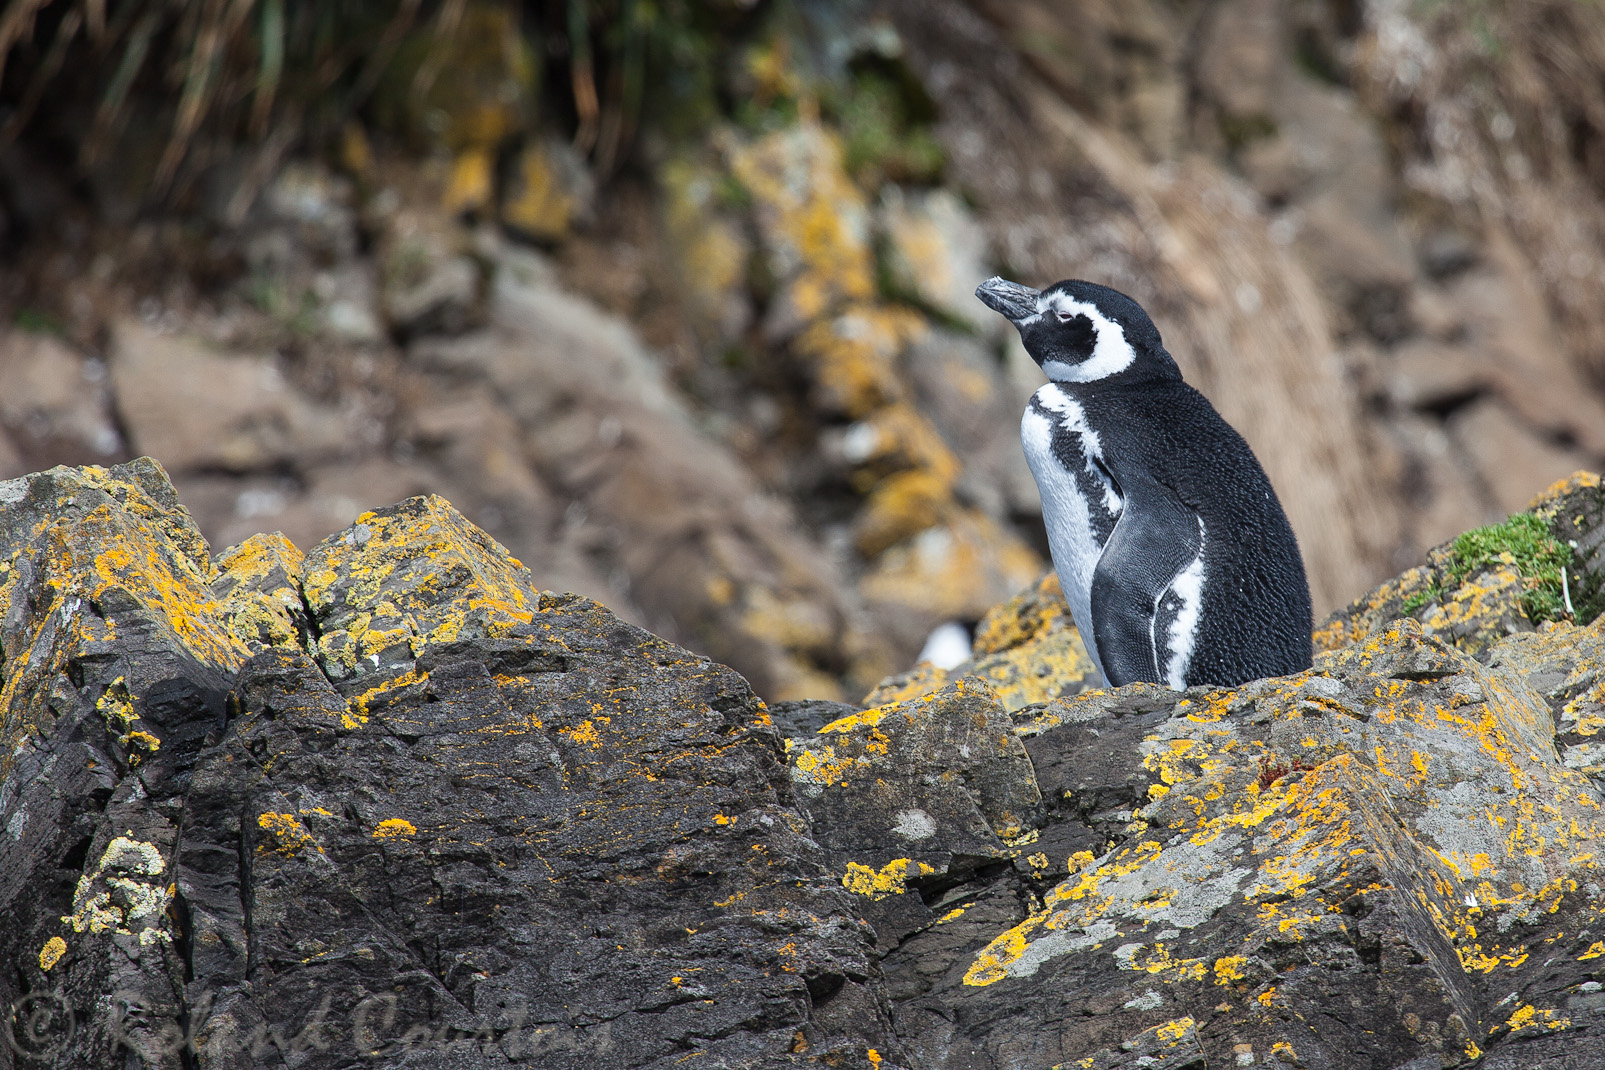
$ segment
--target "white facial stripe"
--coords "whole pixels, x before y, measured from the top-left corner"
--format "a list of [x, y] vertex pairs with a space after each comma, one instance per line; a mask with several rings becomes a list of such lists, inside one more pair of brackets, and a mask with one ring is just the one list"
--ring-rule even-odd
[[1135, 352], [1126, 340], [1123, 327], [1104, 316], [1093, 306], [1059, 292], [1045, 292], [1038, 297], [1038, 317], [1048, 312], [1084, 315], [1093, 323], [1097, 337], [1092, 356], [1081, 364], [1071, 365], [1056, 361], [1045, 361], [1042, 367], [1051, 380], [1073, 382], [1090, 382], [1111, 376], [1128, 368], [1135, 361]]
[[1166, 674], [1167, 684], [1180, 691], [1186, 687], [1186, 676], [1196, 642], [1204, 582], [1204, 542], [1206, 535], [1201, 518], [1199, 524], [1200, 544], [1197, 556], [1174, 578], [1169, 589], [1181, 603], [1169, 627], [1168, 646], [1170, 653]]

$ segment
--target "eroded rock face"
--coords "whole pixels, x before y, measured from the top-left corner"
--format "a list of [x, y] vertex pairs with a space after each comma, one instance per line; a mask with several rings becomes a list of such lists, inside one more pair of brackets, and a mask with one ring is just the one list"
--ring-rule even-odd
[[[1605, 620], [1512, 628], [1498, 599], [1462, 614], [1460, 631], [1413, 619], [1372, 621], [1392, 587], [1357, 603], [1311, 671], [1229, 690], [1090, 689], [1071, 626], [1047, 581], [988, 614], [970, 667], [886, 682], [865, 709], [832, 702], [786, 704], [774, 719], [737, 674], [629, 625], [588, 599], [537, 590], [523, 567], [440, 498], [415, 498], [373, 513], [303, 556], [281, 536], [258, 536], [213, 558], [154, 462], [58, 470], [0, 484], [0, 728], [0, 998], [13, 1012], [0, 1066], [642, 1066], [984, 1068], [1278, 1066], [1336, 1070], [1600, 1065], [1605, 1055], [1605, 897], [1597, 875], [1605, 767], [1597, 752]], [[1598, 481], [1574, 480], [1538, 503], [1552, 521], [1591, 537]]]
[[439, 498], [414, 499], [372, 515], [301, 560], [268, 538], [212, 561], [157, 465], [139, 462], [108, 471], [62, 469], [0, 485], [4, 531], [5, 777], [0, 807], [2, 1002], [51, 1009], [20, 1042], [61, 1066], [122, 1066], [130, 1048], [147, 1066], [349, 1065], [358, 1058], [380, 1065], [667, 1065], [694, 1052], [727, 1066], [833, 1058], [859, 1065], [900, 1052], [852, 896], [823, 870], [762, 705], [737, 674], [626, 624], [590, 600], [538, 592], [519, 563]]

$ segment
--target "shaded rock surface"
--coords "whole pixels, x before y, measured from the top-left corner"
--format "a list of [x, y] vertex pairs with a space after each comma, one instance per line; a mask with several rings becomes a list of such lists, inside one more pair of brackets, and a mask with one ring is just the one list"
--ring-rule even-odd
[[[538, 590], [528, 571], [442, 499], [422, 496], [366, 515], [304, 556], [280, 535], [259, 535], [213, 558], [158, 465], [143, 459], [117, 468], [60, 469], [0, 484], [0, 672], [0, 998], [13, 1012], [0, 1066], [682, 1065], [978, 1068], [1274, 1066], [1333, 1068], [1596, 1066], [1605, 1054], [1605, 896], [1599, 881], [1605, 621], [1518, 626], [1497, 599], [1468, 608], [1458, 634], [1409, 618], [1350, 623], [1309, 672], [1233, 689], [1089, 688], [1076, 660], [1054, 654], [1076, 638], [1048, 581], [988, 614], [969, 673], [887, 682], [872, 707], [801, 701], [766, 709], [738, 674], [626, 623], [590, 600]], [[1536, 503], [1552, 522], [1587, 535], [1598, 518], [1598, 479], [1577, 478]], [[1020, 675], [1035, 649], [1050, 673]]]

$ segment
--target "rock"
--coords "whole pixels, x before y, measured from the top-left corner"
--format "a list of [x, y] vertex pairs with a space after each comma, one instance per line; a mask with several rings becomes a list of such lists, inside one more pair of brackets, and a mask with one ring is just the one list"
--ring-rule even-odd
[[475, 316], [481, 280], [478, 265], [468, 255], [452, 254], [437, 243], [415, 239], [399, 244], [386, 264], [384, 299], [386, 315], [395, 329], [404, 334], [436, 332], [457, 333], [468, 327]]
[[[1508, 636], [1532, 632], [1546, 621], [1531, 618], [1523, 599], [1539, 577], [1524, 573], [1520, 562], [1509, 552], [1470, 568], [1458, 561], [1458, 540], [1452, 540], [1429, 551], [1426, 563], [1387, 581], [1320, 623], [1314, 633], [1316, 651], [1336, 651], [1360, 642], [1400, 617], [1415, 617], [1429, 635], [1440, 637], [1469, 653], [1482, 656]], [[1568, 578], [1560, 593], [1571, 598], [1580, 623], [1589, 624], [1601, 608], [1594, 600], [1605, 579], [1605, 499], [1598, 475], [1579, 471], [1566, 480], [1558, 481], [1528, 503], [1528, 511], [1546, 526], [1552, 538], [1572, 552]]]
[[1414, 268], [1392, 220], [1383, 225], [1372, 225], [1334, 192], [1313, 198], [1301, 208], [1301, 223], [1297, 236], [1298, 249], [1315, 270], [1325, 295], [1344, 311], [1354, 327], [1379, 340], [1389, 343], [1409, 334], [1404, 315]]
[[[1133, 1052], [1164, 1053], [1163, 1037], [1186, 1048], [1174, 1066], [1253, 1053], [1258, 1061], [1334, 1067], [1392, 1065], [1421, 1050], [1454, 1062], [1555, 1029], [1589, 1028], [1565, 1003], [1565, 994], [1590, 976], [1600, 900], [1571, 848], [1542, 863], [1507, 840], [1529, 802], [1548, 798], [1545, 822], [1580, 822], [1567, 836], [1598, 837], [1594, 787], [1556, 759], [1549, 708], [1516, 676], [1498, 676], [1407, 624], [1306, 674], [1230, 692], [1172, 692], [1144, 685], [1052, 704], [1022, 727], [1045, 804], [1031, 841], [1017, 840], [1018, 868], [927, 896], [928, 919], [883, 960], [899, 1026], [918, 1065], [1156, 1065], [1126, 1061]], [[1021, 885], [1044, 888], [1037, 908], [1004, 907]], [[1470, 800], [1496, 783], [1506, 787], [1488, 796], [1505, 822], [1490, 821]], [[1332, 1006], [1365, 1007], [1364, 1028], [1330, 1019]], [[1482, 976], [1498, 971], [1497, 993], [1484, 994]], [[1489, 732], [1509, 750], [1488, 749]], [[1479, 922], [1496, 910], [1509, 921]], [[1513, 988], [1521, 998], [1495, 1006]]]
[[1460, 532], [1498, 520], [1501, 512], [1489, 501], [1468, 460], [1457, 447], [1441, 421], [1430, 416], [1402, 414], [1394, 419], [1391, 433], [1404, 460], [1404, 480], [1416, 505], [1407, 530], [1409, 556], [1401, 546], [1399, 563], [1421, 560], [1427, 549], [1448, 540]]
[[1605, 655], [1605, 616], [1583, 629], [1564, 621], [1544, 625], [1535, 632], [1514, 636], [1498, 645], [1489, 657], [1490, 668], [1519, 676], [1546, 700], [1555, 723], [1555, 745], [1564, 766], [1587, 774], [1597, 784], [1605, 785], [1605, 740], [1596, 739], [1605, 724], [1605, 685], [1601, 684], [1599, 668]]
[[156, 457], [179, 474], [218, 469], [239, 472], [332, 461], [360, 451], [353, 415], [304, 397], [285, 378], [271, 356], [215, 353], [199, 338], [161, 333], [131, 318], [114, 325], [110, 358], [111, 381], [133, 448]]
[[438, 205], [448, 178], [426, 167], [415, 174], [404, 171], [366, 202], [366, 220], [376, 234], [376, 258], [380, 305], [389, 328], [404, 339], [431, 333], [458, 334], [481, 321], [486, 280], [470, 233], [453, 219], [442, 214]]
[[1449, 422], [1449, 431], [1459, 446], [1471, 460], [1475, 471], [1488, 490], [1493, 503], [1502, 512], [1518, 511], [1531, 497], [1535, 488], [1544, 487], [1589, 464], [1587, 456], [1579, 451], [1554, 445], [1521, 421], [1503, 404], [1491, 398], [1478, 401], [1455, 413]]
[[1038, 492], [1020, 445], [1018, 424], [1031, 392], [1041, 383], [1040, 373], [1032, 362], [1033, 379], [1026, 389], [1014, 382], [994, 356], [976, 340], [943, 330], [932, 330], [911, 345], [903, 363], [918, 407], [963, 465], [955, 483], [958, 494], [995, 518], [1040, 511]]
[[786, 507], [763, 493], [731, 454], [699, 430], [638, 338], [621, 320], [558, 287], [544, 258], [506, 250], [489, 303], [490, 329], [453, 340], [432, 340], [414, 345], [410, 359], [443, 382], [477, 382], [497, 397], [517, 426], [507, 430], [545, 486], [579, 504], [580, 525], [605, 537], [629, 599], [656, 628], [685, 636], [739, 666], [763, 695], [776, 699], [829, 698], [839, 689], [822, 670], [825, 665], [844, 665], [847, 678], [866, 687], [892, 667], [890, 650], [862, 624], [862, 610], [842, 596], [846, 584], [823, 555], [798, 533]]
[[[1398, 1065], [1422, 1051], [1445, 1066], [1503, 1048], [1513, 1065], [1567, 1030], [1571, 1051], [1592, 1050], [1593, 1012], [1567, 996], [1591, 984], [1603, 907], [1584, 843], [1605, 833], [1594, 812], [1599, 790], [1576, 766], [1585, 752], [1557, 753], [1551, 703], [1563, 710], [1589, 691], [1598, 638], [1565, 626], [1505, 639], [1486, 668], [1405, 621], [1297, 676], [1222, 693], [1138, 685], [1036, 707], [1019, 725], [1043, 802], [1006, 848], [1014, 866], [976, 869], [963, 884], [941, 879], [932, 861], [883, 861], [887, 840], [833, 850], [833, 867], [869, 901], [862, 907], [887, 942], [883, 963], [896, 1021], [916, 1065], [1190, 1066], [1213, 1060], [1330, 1067]], [[851, 784], [875, 773], [859, 750], [825, 747], [897, 714], [898, 703], [855, 715], [792, 748], [794, 778], [832, 783], [802, 797], [820, 827], [886, 827], [878, 807], [899, 804], [895, 788], [857, 802]], [[1569, 846], [1557, 854], [1518, 845], [1557, 833]], [[1364, 1008], [1364, 1027], [1330, 1018], [1333, 1006]]]
[[124, 443], [111, 416], [104, 364], [86, 359], [62, 341], [48, 334], [13, 329], [0, 331], [0, 381], [6, 384], [0, 403], [0, 419], [13, 459], [7, 467], [8, 474], [21, 474], [29, 463], [53, 458], [77, 463], [110, 460], [124, 451]]
[[[845, 171], [839, 139], [819, 123], [805, 123], [770, 134], [749, 144], [735, 144], [730, 153], [729, 170], [755, 200], [754, 213], [769, 271], [778, 289], [763, 326], [770, 341], [788, 341], [814, 321], [831, 319], [850, 303], [870, 301], [875, 292], [869, 208]], [[821, 368], [822, 387], [843, 410], [856, 415], [901, 394], [872, 360], [860, 370], [838, 357]], [[894, 320], [886, 326], [900, 336], [908, 327]]]
[[1010, 326], [974, 298], [975, 281], [988, 277], [990, 260], [986, 233], [957, 196], [947, 190], [907, 191], [895, 185], [885, 187], [876, 219], [888, 242], [886, 258], [893, 286], [972, 330], [983, 338], [998, 339]]
[[1009, 860], [1005, 844], [1022, 836], [1040, 799], [1030, 761], [1005, 710], [985, 686], [960, 679], [936, 694], [849, 714], [822, 727], [814, 737], [787, 741], [792, 779], [812, 822], [815, 837], [834, 859], [848, 859], [841, 884], [864, 899], [857, 907], [875, 928], [882, 951], [894, 948], [911, 932], [936, 920], [923, 901], [972, 877], [978, 869]]
[[0, 908], [9, 920], [0, 938], [10, 969], [0, 997], [9, 1007], [26, 991], [48, 993], [79, 1016], [76, 1034], [40, 1041], [70, 1043], [68, 1051], [43, 1050], [66, 1066], [121, 1063], [120, 1035], [144, 1030], [144, 1022], [121, 1026], [126, 1005], [112, 994], [137, 991], [154, 1027], [177, 1022], [184, 968], [175, 946], [174, 867], [183, 822], [176, 777], [188, 774], [209, 733], [221, 726], [234, 673], [250, 651], [227, 627], [230, 607], [211, 593], [215, 574], [206, 549], [158, 465], [143, 459], [113, 470], [64, 468], [0, 484], [5, 571], [0, 579], [6, 702], [0, 763], [0, 811], [9, 834], [0, 838]]
[[777, 732], [784, 738], [810, 736], [826, 725], [847, 716], [860, 712], [860, 707], [845, 703], [820, 700], [794, 700], [767, 704], [768, 713]]
[[1199, 36], [1196, 77], [1198, 89], [1228, 116], [1241, 121], [1270, 116], [1275, 105], [1284, 48], [1282, 40], [1287, 31], [1284, 16], [1275, 0], [1236, 0], [1218, 5], [1211, 11]]
[[[1113, 128], [1139, 141], [1146, 151], [1160, 157], [1175, 152], [1181, 140], [1188, 87], [1177, 68], [1183, 56], [1178, 41], [1180, 27], [1170, 11], [1160, 5], [1103, 0], [1068, 9], [1053, 4], [1010, 3], [1005, 0], [978, 0], [969, 6], [998, 27], [995, 32], [971, 14], [962, 29], [974, 43], [1000, 31], [1021, 54], [1008, 64], [1012, 74], [1022, 60], [1067, 98], [1081, 104]], [[955, 21], [951, 8], [941, 12], [943, 21]], [[898, 26], [907, 37], [909, 28]]]
[[664, 221], [672, 257], [682, 282], [684, 301], [699, 330], [725, 345], [738, 341], [754, 316], [753, 302], [747, 290], [747, 278], [754, 247], [743, 220], [725, 201], [733, 198], [721, 166], [696, 157], [667, 161], [658, 177], [664, 193]]
[[260, 228], [246, 244], [246, 257], [256, 269], [284, 269], [293, 266], [287, 261], [302, 258], [317, 264], [354, 260], [360, 243], [353, 182], [316, 164], [294, 161], [285, 166], [263, 190], [251, 222]]
[[25, 990], [76, 1015], [76, 1030], [53, 1036], [47, 1014], [31, 1035], [59, 1065], [251, 1066], [274, 1049], [304, 1065], [401, 1065], [424, 1051], [442, 1065], [666, 1065], [697, 1050], [727, 1065], [775, 1065], [804, 1050], [823, 1060], [896, 1063], [901, 1057], [852, 895], [826, 878], [762, 706], [738, 675], [625, 624], [591, 601], [537, 591], [516, 561], [439, 499], [416, 499], [365, 518], [300, 561], [281, 541], [256, 540], [214, 563], [157, 465], [144, 460], [112, 471], [62, 469], [0, 485], [0, 522], [7, 550], [0, 588], [6, 675], [0, 823], [0, 908], [13, 923], [0, 932], [0, 1001], [11, 1007]]
[[1476, 356], [1462, 348], [1424, 340], [1398, 346], [1385, 358], [1384, 391], [1389, 401], [1402, 408], [1433, 409], [1452, 406], [1483, 391], [1489, 385], [1486, 371]]
[[[1279, 206], [1292, 234], [1292, 246], [1319, 281], [1324, 295], [1340, 312], [1340, 326], [1391, 344], [1410, 334], [1408, 310], [1417, 271], [1395, 202], [1395, 181], [1384, 136], [1351, 91], [1315, 79], [1292, 58], [1285, 16], [1273, 13], [1259, 0], [1229, 5], [1223, 13], [1240, 11], [1274, 37], [1267, 43], [1273, 50], [1261, 100], [1274, 134], [1251, 142], [1236, 154], [1246, 176], [1263, 196]], [[1219, 26], [1228, 28], [1233, 19], [1222, 18]]]
[[27, 471], [27, 466], [7, 435], [0, 430], [0, 479], [8, 479], [23, 474]]
[[1040, 571], [1040, 561], [1016, 534], [977, 509], [944, 509], [940, 498], [930, 514], [944, 521], [921, 529], [916, 527], [923, 503], [901, 494], [902, 486], [885, 486], [892, 510], [910, 509], [911, 536], [885, 549], [859, 586], [866, 599], [884, 607], [882, 616], [905, 627], [911, 618], [916, 627], [908, 645], [916, 648], [936, 623], [953, 619], [975, 619], [1006, 592], [1019, 589]]
[[322, 336], [335, 341], [371, 345], [383, 341], [374, 266], [362, 253], [354, 183], [318, 164], [292, 160], [258, 194], [251, 168], [221, 187], [211, 213], [220, 227], [240, 234], [239, 247], [250, 274], [240, 289], [252, 304], [297, 336]]
[[1529, 425], [1553, 435], [1565, 435], [1590, 454], [1605, 454], [1605, 406], [1574, 367], [1560, 356], [1564, 350], [1542, 293], [1531, 277], [1530, 265], [1510, 237], [1495, 229], [1486, 239], [1486, 265], [1458, 276], [1446, 295], [1467, 327], [1469, 343], [1485, 355], [1482, 360], [1502, 400]]
[[910, 672], [887, 678], [866, 696], [863, 704], [873, 707], [930, 694], [955, 681], [970, 678], [986, 681], [997, 701], [1013, 713], [1034, 705], [1075, 695], [1101, 682], [1065, 603], [1055, 572], [1049, 572], [1027, 591], [989, 611], [977, 626], [972, 658], [948, 671], [923, 663]]
[[377, 284], [369, 264], [348, 265], [313, 276], [312, 291], [318, 298], [321, 332], [338, 341], [361, 344], [377, 344], [384, 341], [384, 331], [378, 310]]
[[566, 142], [542, 142], [524, 149], [516, 159], [509, 189], [501, 204], [501, 220], [508, 226], [533, 238], [549, 241], [564, 238], [574, 226], [590, 220], [594, 208], [595, 182], [583, 162]]
[[[114, 469], [61, 469], [0, 484], [0, 830], [0, 1001], [27, 1014], [19, 1053], [73, 1066], [247, 1067], [273, 1055], [310, 1067], [364, 1064], [673, 1066], [690, 1054], [724, 1066], [847, 1065], [898, 1067], [1291, 1065], [1332, 1070], [1602, 1059], [1605, 897], [1599, 886], [1603, 625], [1555, 624], [1492, 638], [1479, 660], [1407, 618], [1384, 623], [1303, 673], [1228, 690], [1061, 685], [1061, 697], [1014, 706], [977, 676], [953, 676], [924, 695], [857, 708], [811, 701], [769, 713], [736, 673], [628, 625], [588, 599], [542, 591], [504, 549], [440, 498], [416, 498], [365, 515], [303, 558], [280, 536], [255, 536], [213, 561], [158, 465], [145, 459]], [[1048, 581], [982, 621], [976, 665], [1074, 634]], [[1544, 522], [1575, 535], [1586, 582], [1605, 550], [1605, 501], [1596, 478], [1577, 477], [1533, 503]], [[1424, 582], [1415, 574], [1374, 598], [1375, 608]]]

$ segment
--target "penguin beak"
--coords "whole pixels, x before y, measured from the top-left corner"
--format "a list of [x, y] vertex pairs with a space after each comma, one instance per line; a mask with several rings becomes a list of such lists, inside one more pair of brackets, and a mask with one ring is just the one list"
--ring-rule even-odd
[[1041, 291], [994, 276], [980, 285], [975, 292], [976, 296], [989, 307], [1016, 324], [1038, 314], [1037, 301]]

